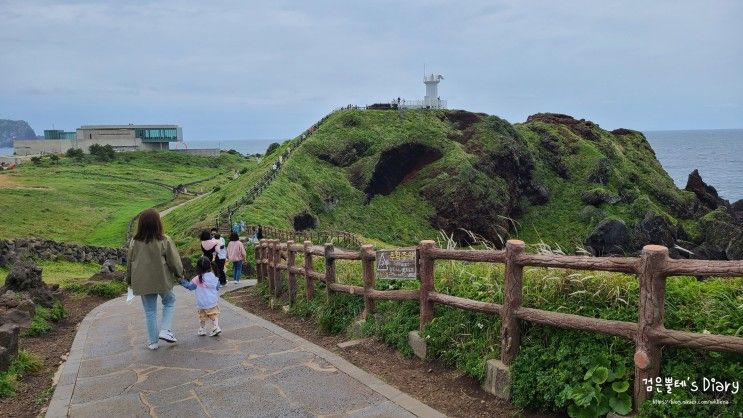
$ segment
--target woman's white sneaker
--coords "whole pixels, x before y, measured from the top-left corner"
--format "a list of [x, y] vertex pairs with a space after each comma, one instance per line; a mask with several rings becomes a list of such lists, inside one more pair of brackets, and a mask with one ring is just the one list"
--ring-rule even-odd
[[159, 339], [163, 340], [169, 343], [173, 343], [177, 342], [177, 340], [174, 336], [172, 332], [169, 330], [161, 330], [159, 334]]
[[156, 342], [148, 345], [147, 344], [147, 348], [151, 350], [155, 350], [159, 348], [159, 344]]

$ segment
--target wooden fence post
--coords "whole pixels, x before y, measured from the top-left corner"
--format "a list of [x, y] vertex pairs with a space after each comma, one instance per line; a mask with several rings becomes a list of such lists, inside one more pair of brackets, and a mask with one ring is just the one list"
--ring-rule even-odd
[[275, 271], [274, 257], [273, 240], [266, 240], [266, 247], [265, 249], [267, 262], [266, 267], [266, 278], [268, 282], [270, 294], [273, 295], [274, 293], [274, 269]]
[[429, 292], [435, 291], [434, 280], [434, 259], [431, 257], [430, 250], [434, 248], [435, 242], [431, 240], [425, 240], [420, 242], [419, 248], [420, 266], [419, 276], [420, 280], [419, 302], [420, 308], [419, 329], [422, 331], [425, 325], [431, 322], [433, 318], [433, 302], [429, 300]]
[[257, 282], [261, 282], [262, 280], [262, 269], [261, 258], [262, 260], [261, 248], [260, 243], [256, 243], [254, 247], [255, 262], [256, 272], [256, 276]]
[[652, 392], [647, 392], [643, 383], [643, 379], [653, 379], [659, 375], [661, 359], [661, 350], [659, 345], [654, 342], [649, 334], [655, 330], [662, 329], [664, 324], [665, 278], [663, 271], [665, 262], [668, 257], [668, 248], [657, 245], [647, 245], [643, 247], [640, 259], [639, 278], [640, 285], [639, 294], [638, 329], [635, 338], [636, 350], [634, 356], [635, 371], [634, 392], [635, 411], [639, 410], [640, 406], [649, 396]]
[[522, 289], [523, 267], [517, 263], [518, 256], [524, 252], [525, 248], [524, 242], [519, 240], [508, 240], [506, 244], [506, 255], [505, 266], [506, 264], [504, 291], [504, 299], [502, 315], [501, 336], [501, 360], [506, 366], [512, 362], [519, 350], [520, 340], [520, 335], [519, 322], [515, 314], [515, 310], [522, 306]]
[[290, 306], [294, 304], [296, 293], [296, 273], [291, 270], [294, 268], [295, 262], [295, 251], [291, 248], [294, 244], [294, 240], [288, 240], [287, 243], [287, 267], [289, 299]]
[[313, 256], [311, 253], [312, 242], [308, 240], [303, 241], [304, 253], [304, 262], [306, 294], [306, 300], [309, 301], [314, 297], [314, 283], [310, 275], [313, 270]]
[[375, 275], [374, 266], [375, 254], [372, 245], [363, 245], [360, 250], [362, 262], [362, 270], [364, 286], [364, 310], [362, 313], [362, 318], [366, 319], [368, 315], [373, 314], [375, 310], [375, 303], [374, 299], [370, 297], [370, 292], [375, 286]]
[[274, 258], [275, 267], [274, 272], [274, 295], [277, 299], [281, 295], [282, 289], [282, 273], [279, 267], [281, 263], [281, 257], [280, 240], [275, 239], [273, 240]]
[[326, 243], [324, 248], [325, 260], [325, 277], [326, 291], [328, 300], [329, 302], [334, 292], [331, 288], [331, 284], [335, 282], [335, 259], [333, 258], [334, 246], [330, 243]]

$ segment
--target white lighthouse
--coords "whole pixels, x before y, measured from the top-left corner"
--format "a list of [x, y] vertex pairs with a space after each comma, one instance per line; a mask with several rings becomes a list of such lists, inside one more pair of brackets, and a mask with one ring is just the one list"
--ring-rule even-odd
[[445, 78], [441, 74], [436, 75], [432, 74], [429, 75], [424, 75], [424, 83], [426, 86], [426, 94], [422, 100], [411, 100], [398, 98], [391, 101], [390, 105], [395, 108], [404, 109], [446, 109], [447, 105], [446, 101], [441, 99], [438, 94], [438, 83]]
[[442, 106], [441, 101], [438, 95], [438, 86], [439, 82], [443, 79], [443, 75], [436, 75], [432, 74], [429, 76], [424, 76], [424, 83], [426, 86], [426, 94], [424, 98], [424, 107], [433, 108], [441, 108], [446, 106]]

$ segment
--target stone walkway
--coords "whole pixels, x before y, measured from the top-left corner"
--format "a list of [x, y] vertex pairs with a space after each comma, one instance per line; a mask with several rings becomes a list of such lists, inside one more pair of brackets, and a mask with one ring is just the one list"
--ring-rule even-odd
[[[47, 412], [47, 417], [315, 417], [383, 417], [442, 416], [441, 414], [347, 362], [342, 358], [242, 309], [222, 300], [220, 323], [223, 332], [219, 337], [196, 336], [197, 322], [193, 294], [180, 287], [176, 287], [177, 301], [173, 325], [178, 344], [161, 343], [159, 350], [151, 351], [145, 347], [144, 315], [138, 298], [128, 306], [122, 297], [107, 302], [91, 311], [81, 323]], [[228, 285], [227, 291], [236, 289], [235, 285]]]

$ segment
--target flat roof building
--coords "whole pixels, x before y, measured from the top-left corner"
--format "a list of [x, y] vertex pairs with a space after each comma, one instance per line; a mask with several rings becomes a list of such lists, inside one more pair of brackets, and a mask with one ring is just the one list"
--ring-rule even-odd
[[94, 144], [111, 146], [117, 151], [158, 150], [169, 150], [171, 142], [183, 142], [182, 129], [177, 125], [139, 125], [130, 124], [126, 125], [83, 125], [74, 132], [66, 132], [62, 130], [44, 130], [44, 140], [15, 140], [14, 145], [15, 155], [30, 155], [54, 153], [63, 153], [72, 148], [81, 149], [85, 152], [89, 152], [89, 147]]

